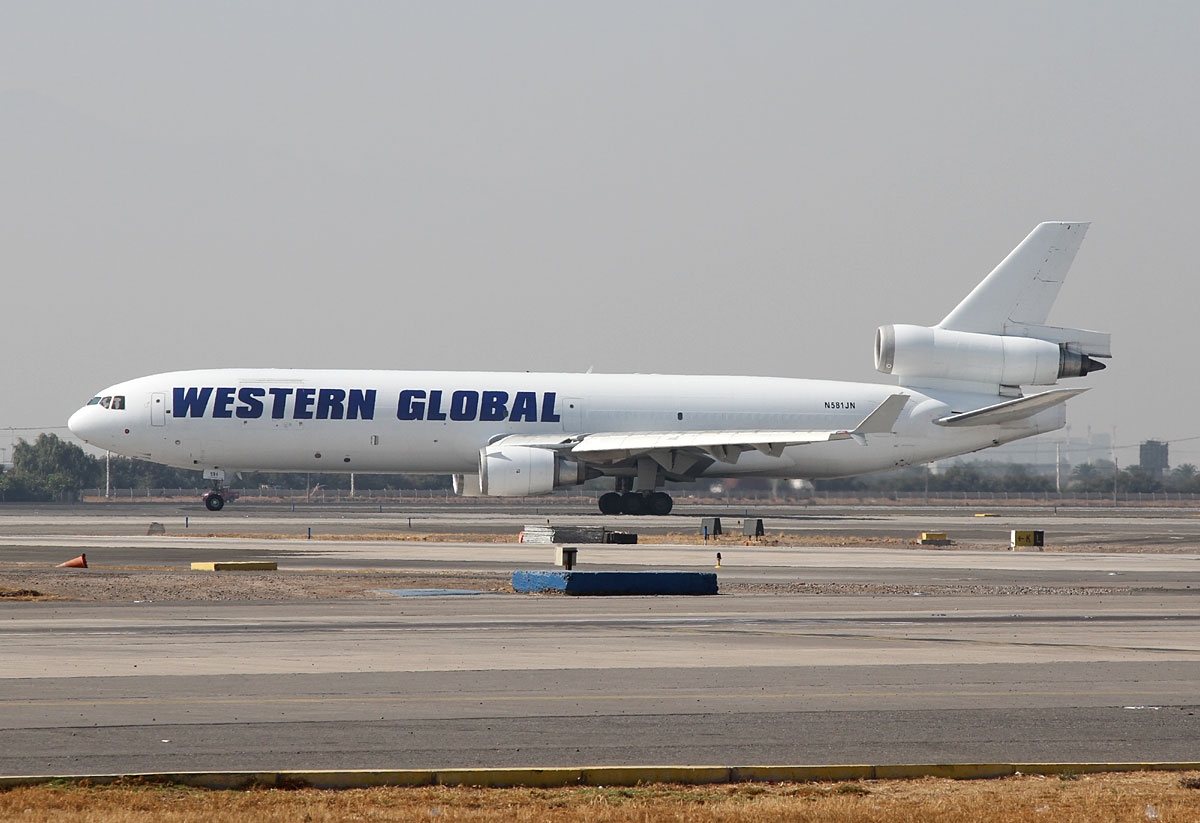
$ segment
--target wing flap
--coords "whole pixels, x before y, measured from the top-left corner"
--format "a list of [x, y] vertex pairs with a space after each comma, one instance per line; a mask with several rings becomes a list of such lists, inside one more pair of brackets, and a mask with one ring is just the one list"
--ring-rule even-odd
[[847, 431], [801, 431], [723, 430], [716, 431], [653, 432], [639, 433], [599, 433], [586, 435], [569, 451], [581, 457], [619, 456], [624, 457], [661, 450], [699, 450], [722, 462], [734, 463], [741, 452], [754, 448], [776, 457], [788, 446], [851, 438]]

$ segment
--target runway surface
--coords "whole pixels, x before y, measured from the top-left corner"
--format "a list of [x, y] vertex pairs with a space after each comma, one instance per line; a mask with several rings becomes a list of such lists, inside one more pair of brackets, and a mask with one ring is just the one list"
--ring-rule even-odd
[[[487, 594], [330, 600], [122, 602], [0, 602], [0, 774], [64, 774], [198, 770], [369, 769], [636, 764], [764, 764], [1195, 760], [1200, 740], [1200, 555], [1189, 549], [1200, 537], [1200, 520], [1185, 512], [1006, 516], [987, 523], [952, 513], [913, 515], [845, 512], [796, 522], [797, 546], [722, 548], [721, 586], [739, 592], [707, 598], [572, 598]], [[350, 535], [407, 528], [407, 513], [240, 510], [235, 519], [185, 515], [205, 533], [294, 534], [292, 540], [182, 536], [177, 507], [0, 510], [0, 568], [32, 568], [81, 548], [98, 567], [185, 568], [190, 560], [277, 559], [282, 575], [305, 569], [461, 570], [486, 572], [550, 566], [551, 547], [479, 543], [328, 542], [301, 538], [311, 523]], [[709, 568], [715, 552], [704, 546], [581, 546], [583, 568]], [[804, 534], [912, 534], [925, 529], [972, 535], [972, 549], [803, 546]], [[531, 515], [428, 511], [417, 516], [447, 531], [510, 530]], [[1004, 552], [1008, 528], [1043, 528], [1065, 551]], [[149, 520], [168, 524], [168, 535], [146, 536]], [[1150, 544], [1169, 553], [1131, 553]]]

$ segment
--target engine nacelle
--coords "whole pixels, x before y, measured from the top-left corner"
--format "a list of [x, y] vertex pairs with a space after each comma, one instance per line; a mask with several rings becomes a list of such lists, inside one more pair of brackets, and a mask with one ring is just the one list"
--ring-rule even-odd
[[1030, 337], [1006, 336], [907, 325], [889, 325], [878, 328], [875, 344], [875, 364], [878, 371], [897, 375], [903, 382], [914, 378], [943, 379], [1012, 386], [1029, 385], [1052, 385], [1061, 377], [1083, 376], [1105, 366], [1086, 355], [1068, 350], [1068, 345]]
[[554, 451], [542, 448], [496, 444], [481, 449], [479, 478], [481, 494], [489, 496], [524, 496], [546, 494], [556, 488], [582, 484], [589, 476], [584, 464], [561, 457]]
[[461, 497], [477, 497], [482, 496], [480, 481], [480, 476], [477, 474], [454, 474], [452, 477], [452, 483], [454, 494]]

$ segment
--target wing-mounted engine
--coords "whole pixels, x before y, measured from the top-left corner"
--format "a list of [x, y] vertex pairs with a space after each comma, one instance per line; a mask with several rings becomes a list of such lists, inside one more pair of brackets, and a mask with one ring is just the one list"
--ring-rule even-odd
[[561, 456], [553, 450], [546, 448], [504, 444], [502, 440], [480, 450], [479, 492], [487, 496], [525, 496], [547, 494], [557, 488], [581, 484], [597, 473], [590, 472], [584, 464]]
[[1057, 337], [1072, 337], [1076, 340], [1062, 342], [1034, 337], [989, 334], [910, 325], [889, 325], [878, 328], [875, 343], [875, 366], [878, 371], [898, 376], [902, 385], [920, 385], [925, 381], [961, 381], [992, 386], [1053, 385], [1061, 378], [1079, 377], [1106, 367], [1094, 357], [1108, 356], [1107, 335], [1101, 346], [1097, 333], [1080, 330], [1043, 328], [1055, 332], [1080, 332], [1076, 335], [1053, 335]]

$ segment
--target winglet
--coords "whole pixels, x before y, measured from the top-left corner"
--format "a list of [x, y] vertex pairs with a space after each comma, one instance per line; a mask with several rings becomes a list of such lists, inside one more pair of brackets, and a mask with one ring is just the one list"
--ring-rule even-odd
[[844, 433], [861, 445], [866, 445], [866, 434], [891, 433], [896, 422], [908, 399], [908, 394], [898, 393], [887, 398], [873, 411], [853, 430]]
[[897, 393], [887, 398], [850, 433], [855, 434], [891, 433], [896, 422], [908, 399], [909, 395], [902, 393]]

